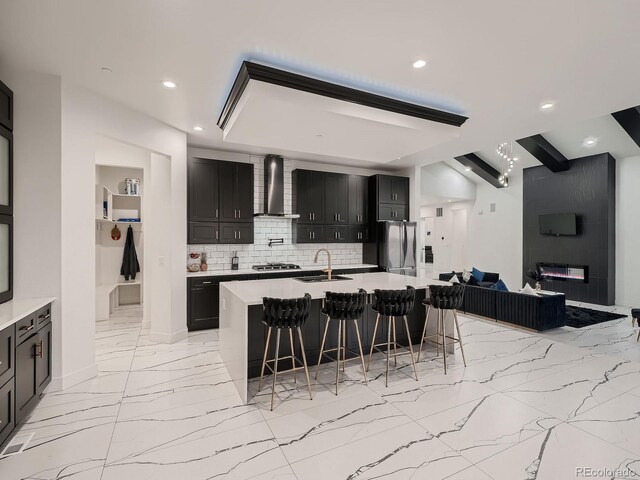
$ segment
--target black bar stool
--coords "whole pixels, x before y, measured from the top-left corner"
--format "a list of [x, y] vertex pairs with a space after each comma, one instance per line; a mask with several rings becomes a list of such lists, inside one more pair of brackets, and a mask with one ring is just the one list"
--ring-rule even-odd
[[[383, 352], [379, 347], [386, 345], [386, 363], [385, 386], [388, 386], [388, 380], [390, 353], [392, 345], [394, 350], [393, 356], [395, 365], [397, 365], [397, 348], [395, 322], [396, 317], [403, 317], [408, 340], [408, 348], [411, 359], [416, 380], [418, 379], [411, 339], [411, 335], [409, 330], [407, 316], [413, 309], [415, 301], [415, 287], [407, 286], [406, 290], [384, 290], [376, 289], [374, 292], [372, 308], [377, 314], [367, 368], [368, 371], [374, 349]], [[376, 337], [379, 321], [381, 317], [387, 317], [387, 343], [374, 344]], [[392, 330], [393, 332], [393, 343], [391, 340]]]
[[[465, 285], [455, 285], [451, 286], [429, 286], [429, 299], [425, 299], [423, 303], [427, 308], [426, 313], [425, 322], [417, 358], [419, 360], [424, 340], [435, 344], [437, 349], [437, 356], [439, 356], [439, 349], [441, 345], [443, 350], [444, 373], [447, 374], [446, 351], [446, 339], [459, 343], [464, 365], [466, 368], [466, 363], [461, 335], [456, 310], [462, 307], [464, 297]], [[455, 337], [446, 335], [446, 330], [444, 321], [446, 313], [450, 311], [453, 313], [455, 325], [457, 332], [457, 338]], [[431, 308], [437, 309], [438, 313], [436, 333], [428, 335], [426, 334], [429, 316], [429, 312]], [[433, 336], [437, 340], [432, 340]]]
[[[328, 352], [336, 351], [336, 389], [335, 394], [338, 395], [338, 389], [340, 365], [340, 356], [342, 353], [342, 368], [344, 373], [347, 351], [359, 356], [361, 361], [365, 383], [367, 383], [367, 379], [360, 334], [358, 325], [358, 321], [362, 316], [366, 305], [367, 293], [364, 289], [359, 289], [357, 293], [346, 293], [326, 292], [322, 313], [327, 316], [315, 377], [317, 379], [319, 369], [323, 356], [333, 360], [331, 356], [327, 355]], [[338, 328], [337, 347], [330, 349], [324, 350], [328, 330], [331, 320], [338, 320]], [[347, 348], [346, 341], [347, 320], [352, 320], [355, 328], [359, 352], [354, 352]]]
[[[273, 373], [273, 379], [271, 399], [271, 411], [273, 408], [276, 382], [278, 373], [293, 372], [295, 382], [295, 372], [304, 368], [310, 399], [312, 396], [304, 346], [301, 329], [309, 315], [311, 297], [308, 293], [303, 298], [284, 299], [263, 297], [263, 307], [264, 313], [263, 324], [269, 327], [265, 347], [258, 390], [261, 390], [265, 366]], [[283, 329], [288, 329], [291, 347], [291, 355], [284, 357], [279, 357], [280, 336]], [[276, 328], [275, 358], [267, 360], [272, 328]], [[300, 345], [302, 360], [301, 362], [295, 355], [293, 329], [297, 329]], [[278, 371], [278, 360], [292, 359], [292, 368], [284, 371]], [[271, 362], [275, 363], [273, 368], [268, 364]], [[303, 366], [296, 367], [296, 361]]]

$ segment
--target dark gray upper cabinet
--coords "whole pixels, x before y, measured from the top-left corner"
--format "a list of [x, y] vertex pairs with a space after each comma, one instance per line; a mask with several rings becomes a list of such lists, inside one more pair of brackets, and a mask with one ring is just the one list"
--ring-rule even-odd
[[299, 223], [325, 223], [325, 173], [308, 170], [294, 170], [292, 177], [293, 187], [293, 211], [300, 215]]
[[[217, 160], [193, 158], [189, 161], [188, 206], [189, 213], [188, 244], [253, 243], [254, 183], [253, 164], [221, 161]], [[251, 224], [250, 228], [246, 226], [239, 227], [241, 223]], [[225, 236], [221, 230], [223, 223], [225, 227]], [[229, 224], [234, 224], [233, 228], [229, 230]], [[236, 240], [233, 240], [234, 232]]]
[[327, 224], [349, 224], [349, 178], [347, 175], [334, 173], [325, 173], [325, 219]]
[[253, 185], [254, 174], [253, 169], [253, 164], [229, 162], [219, 162], [219, 187], [220, 209], [220, 221], [229, 222], [246, 222], [253, 221], [254, 206]]
[[409, 180], [407, 177], [403, 177], [384, 175], [377, 175], [373, 177], [377, 184], [377, 203], [398, 204], [409, 204]]
[[11, 131], [13, 130], [13, 93], [4, 83], [0, 81], [0, 125]]
[[409, 178], [385, 175], [375, 175], [369, 178], [369, 198], [370, 222], [383, 221], [398, 221], [409, 220]]
[[206, 222], [217, 221], [219, 217], [218, 177], [219, 173], [218, 162], [213, 160], [194, 158], [189, 163], [188, 187], [189, 211], [189, 220], [192, 222]]
[[353, 225], [364, 225], [368, 223], [368, 177], [355, 175], [349, 175], [349, 223]]

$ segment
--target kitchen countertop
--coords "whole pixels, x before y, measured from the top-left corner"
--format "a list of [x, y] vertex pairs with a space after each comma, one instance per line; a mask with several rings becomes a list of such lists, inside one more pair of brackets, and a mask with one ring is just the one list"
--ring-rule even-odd
[[344, 292], [356, 292], [359, 287], [371, 292], [376, 289], [404, 289], [408, 284], [417, 289], [424, 289], [431, 285], [448, 285], [450, 283], [426, 278], [420, 278], [383, 272], [372, 272], [374, 273], [352, 274], [347, 275], [352, 280], [341, 280], [312, 283], [307, 283], [291, 278], [246, 281], [225, 283], [221, 285], [246, 305], [262, 304], [263, 297], [289, 298], [303, 297], [305, 293], [309, 293], [313, 299], [325, 298], [325, 291]]
[[10, 326], [48, 304], [53, 302], [56, 298], [54, 297], [39, 297], [37, 298], [30, 298], [14, 299], [0, 305], [0, 331]]
[[[244, 275], [256, 275], [274, 273], [293, 273], [298, 272], [322, 270], [326, 268], [326, 263], [318, 263], [317, 265], [309, 266], [305, 266], [298, 269], [266, 270], [260, 271], [252, 269], [230, 270], [213, 270], [194, 272], [186, 272], [187, 277], [198, 277], [221, 276]], [[354, 264], [352, 265], [334, 265], [332, 270], [336, 271], [350, 269], [357, 269], [378, 268], [378, 265], [362, 264]]]

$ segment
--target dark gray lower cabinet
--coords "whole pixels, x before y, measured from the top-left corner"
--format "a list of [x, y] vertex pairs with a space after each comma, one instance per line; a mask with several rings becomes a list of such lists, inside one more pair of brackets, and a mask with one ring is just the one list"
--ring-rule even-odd
[[2, 445], [12, 432], [16, 424], [15, 419], [14, 407], [15, 402], [14, 387], [14, 383], [13, 378], [8, 381], [2, 386], [0, 386], [0, 445]]
[[[14, 428], [28, 415], [38, 402], [46, 386], [50, 383], [52, 375], [52, 359], [51, 355], [52, 339], [51, 305], [47, 305], [36, 312], [20, 320], [14, 325], [0, 331], [0, 397], [0, 445], [6, 442]], [[16, 332], [21, 332], [20, 337]]]
[[188, 285], [187, 327], [189, 331], [205, 329], [218, 328], [219, 324], [218, 303], [219, 305], [219, 279], [216, 277], [208, 277], [204, 278], [188, 278]]

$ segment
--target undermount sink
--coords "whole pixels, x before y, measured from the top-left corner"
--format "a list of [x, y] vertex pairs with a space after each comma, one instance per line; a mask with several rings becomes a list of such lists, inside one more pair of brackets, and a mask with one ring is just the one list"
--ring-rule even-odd
[[351, 280], [351, 278], [339, 275], [332, 275], [330, 280], [327, 275], [315, 275], [317, 276], [297, 277], [295, 279], [302, 282], [310, 283], [321, 282], [334, 281], [347, 280]]

